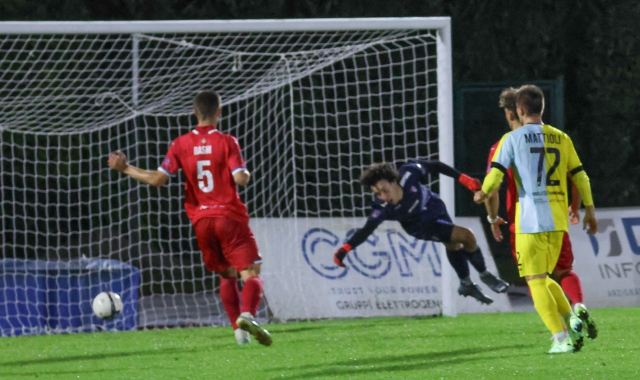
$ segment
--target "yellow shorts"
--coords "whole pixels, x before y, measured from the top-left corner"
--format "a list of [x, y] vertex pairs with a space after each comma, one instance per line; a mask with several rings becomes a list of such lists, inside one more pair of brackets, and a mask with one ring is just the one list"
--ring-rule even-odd
[[561, 251], [563, 241], [564, 231], [555, 231], [551, 232], [546, 232], [526, 234], [516, 234], [516, 250], [519, 274], [521, 277], [537, 275], [547, 273], [551, 273], [555, 267]]

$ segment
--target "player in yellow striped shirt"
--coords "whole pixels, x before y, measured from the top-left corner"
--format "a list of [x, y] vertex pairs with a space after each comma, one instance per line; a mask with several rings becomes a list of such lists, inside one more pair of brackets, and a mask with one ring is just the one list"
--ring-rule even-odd
[[[484, 181], [482, 189], [473, 196], [476, 203], [483, 203], [490, 194], [498, 189], [504, 173], [508, 168], [513, 167], [518, 193], [515, 224], [516, 232], [516, 247], [519, 274], [527, 280], [537, 312], [553, 336], [554, 342], [549, 353], [577, 352], [582, 346], [582, 322], [575, 315], [560, 286], [547, 275], [553, 271], [560, 253], [564, 232], [568, 231], [568, 221], [567, 174], [571, 174], [585, 205], [586, 213], [583, 222], [591, 235], [597, 231], [597, 221], [589, 181], [569, 136], [556, 128], [542, 123], [541, 117], [544, 106], [544, 95], [538, 86], [524, 85], [516, 93], [517, 114], [524, 125], [504, 135], [497, 147], [491, 166], [491, 170]], [[564, 332], [563, 317], [568, 331]]]

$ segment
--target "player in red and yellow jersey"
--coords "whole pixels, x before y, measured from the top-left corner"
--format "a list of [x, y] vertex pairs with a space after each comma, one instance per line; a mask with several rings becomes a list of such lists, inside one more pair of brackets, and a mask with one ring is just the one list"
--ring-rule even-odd
[[[249, 217], [246, 207], [238, 195], [236, 185], [247, 186], [251, 175], [246, 168], [237, 140], [232, 136], [221, 132], [216, 128], [222, 111], [220, 97], [215, 91], [202, 91], [195, 96], [194, 112], [199, 122], [194, 130], [175, 139], [172, 143], [161, 166], [156, 171], [147, 171], [128, 164], [125, 155], [119, 151], [110, 155], [108, 161], [110, 167], [141, 182], [159, 187], [164, 185], [170, 177], [182, 169], [185, 175], [185, 210], [194, 227], [196, 237], [207, 269], [220, 275], [220, 295], [239, 344], [248, 343], [250, 333], [262, 344], [271, 345], [270, 334], [255, 321], [255, 316], [262, 297], [262, 282], [259, 276], [261, 260], [256, 242], [248, 223]], [[239, 292], [237, 281], [238, 272], [244, 281], [243, 292]]]

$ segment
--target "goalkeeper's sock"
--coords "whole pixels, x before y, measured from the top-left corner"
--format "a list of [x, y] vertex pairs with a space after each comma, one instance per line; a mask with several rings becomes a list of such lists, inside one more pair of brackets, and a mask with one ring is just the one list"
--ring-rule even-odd
[[559, 279], [561, 287], [574, 304], [577, 303], [584, 303], [584, 298], [583, 291], [581, 281], [578, 275], [574, 272], [570, 270], [569, 272], [564, 275], [561, 279]]
[[237, 319], [240, 314], [240, 293], [238, 287], [237, 277], [224, 278], [220, 277], [220, 295], [223, 305], [234, 330], [238, 329], [236, 322]]
[[557, 307], [557, 311], [561, 316], [565, 316], [568, 313], [572, 313], [573, 311], [569, 302], [565, 294], [559, 284], [549, 277], [547, 277], [546, 280], [547, 288], [548, 288], [556, 303]]
[[244, 281], [242, 293], [242, 312], [250, 312], [252, 316], [256, 316], [258, 308], [262, 298], [262, 280], [258, 277], [251, 277]]
[[479, 247], [475, 250], [476, 251], [470, 252], [463, 250], [463, 251], [468, 260], [475, 269], [480, 273], [486, 272], [486, 267], [483, 255]]
[[538, 313], [551, 334], [555, 334], [564, 330], [562, 319], [558, 313], [556, 301], [547, 286], [547, 282], [546, 278], [539, 278], [528, 281], [535, 308]]
[[449, 262], [454, 269], [459, 279], [463, 279], [469, 277], [470, 272], [467, 260], [465, 254], [464, 256], [463, 250], [458, 250], [454, 251], [446, 250], [447, 256]]

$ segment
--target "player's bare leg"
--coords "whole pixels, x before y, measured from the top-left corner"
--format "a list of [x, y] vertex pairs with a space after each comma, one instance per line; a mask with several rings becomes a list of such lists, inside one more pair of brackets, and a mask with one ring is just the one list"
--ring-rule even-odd
[[252, 264], [240, 272], [244, 285], [242, 293], [242, 311], [237, 320], [237, 324], [239, 328], [253, 335], [259, 343], [268, 346], [272, 345], [272, 340], [269, 332], [258, 324], [255, 320], [255, 316], [262, 297], [262, 282], [259, 277], [260, 271], [260, 263]]

